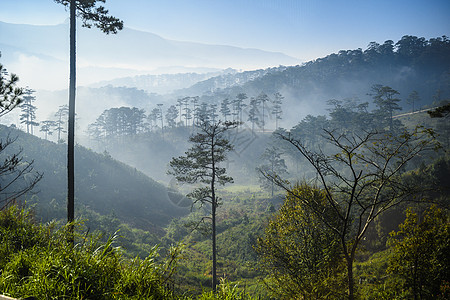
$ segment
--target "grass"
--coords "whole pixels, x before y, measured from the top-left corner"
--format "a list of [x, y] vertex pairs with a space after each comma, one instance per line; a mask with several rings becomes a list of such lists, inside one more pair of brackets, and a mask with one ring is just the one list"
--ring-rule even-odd
[[[76, 245], [69, 244], [67, 227], [55, 223], [44, 225], [35, 222], [30, 211], [16, 206], [10, 206], [0, 212], [0, 294], [21, 298], [32, 296], [38, 299], [188, 299], [194, 299], [174, 292], [174, 275], [185, 250], [183, 245], [169, 246], [164, 257], [160, 257], [158, 247], [154, 246], [147, 257], [128, 259], [117, 245], [118, 234], [112, 235], [104, 243], [99, 235], [85, 234], [80, 223], [76, 224]], [[223, 280], [219, 286], [219, 291], [216, 295], [206, 290], [195, 299], [253, 299], [236, 285]], [[209, 280], [209, 276], [200, 274], [206, 284]]]

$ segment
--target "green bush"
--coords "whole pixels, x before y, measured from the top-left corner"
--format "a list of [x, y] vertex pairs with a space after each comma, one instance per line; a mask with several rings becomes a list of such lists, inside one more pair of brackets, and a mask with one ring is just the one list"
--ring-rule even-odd
[[42, 226], [38, 225], [31, 221], [31, 212], [20, 208], [16, 206], [12, 206], [0, 212], [0, 271], [4, 268], [10, 256], [15, 253], [21, 250], [25, 250], [37, 246], [44, 246], [49, 240], [49, 233], [53, 227], [52, 225], [47, 226], [45, 230]]
[[174, 271], [178, 257], [182, 251], [182, 247], [174, 247], [169, 251], [166, 259], [157, 260], [158, 255], [157, 246], [153, 248], [148, 257], [144, 259], [137, 258], [130, 260], [122, 256], [122, 251], [115, 245], [117, 236], [112, 236], [105, 242], [100, 242], [100, 236], [88, 235], [84, 236], [77, 234], [75, 247], [67, 242], [68, 238], [66, 227], [57, 228], [53, 225], [38, 225], [33, 223], [33, 219], [28, 211], [12, 206], [0, 212], [0, 247], [1, 254], [0, 293], [16, 297], [22, 297], [33, 296], [39, 299], [169, 299], [174, 297], [171, 290], [167, 288], [167, 283]]

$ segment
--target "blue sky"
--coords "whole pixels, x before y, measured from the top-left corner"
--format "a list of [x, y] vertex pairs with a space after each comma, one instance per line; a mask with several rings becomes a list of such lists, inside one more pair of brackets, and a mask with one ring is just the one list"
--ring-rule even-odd
[[[374, 41], [381, 43], [389, 39], [397, 41], [404, 35], [422, 36], [426, 38], [450, 35], [450, 0], [444, 0], [340, 0], [170, 0], [107, 0], [105, 5], [112, 14], [122, 19], [127, 27], [148, 31], [169, 39], [216, 44], [222, 44], [281, 52], [305, 60], [317, 58], [344, 49], [366, 48], [369, 42]], [[50, 0], [0, 0], [0, 21], [13, 23], [36, 24], [56, 24], [64, 22], [68, 15], [64, 8]]]

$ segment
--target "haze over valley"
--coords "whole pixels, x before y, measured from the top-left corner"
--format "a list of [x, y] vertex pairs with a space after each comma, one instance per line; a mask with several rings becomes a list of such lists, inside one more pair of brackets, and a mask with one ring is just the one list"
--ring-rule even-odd
[[[450, 4], [443, 0], [426, 3], [404, 1], [324, 2], [306, 1], [193, 1], [171, 0], [162, 2], [106, 0], [5, 0], [0, 11], [0, 294], [17, 298], [128, 299], [448, 299], [450, 219], [450, 38]], [[76, 58], [76, 76], [69, 60]]]

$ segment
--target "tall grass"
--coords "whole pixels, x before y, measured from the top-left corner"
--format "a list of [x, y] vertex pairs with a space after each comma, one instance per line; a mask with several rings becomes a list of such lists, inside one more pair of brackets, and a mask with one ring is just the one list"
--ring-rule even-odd
[[168, 279], [167, 275], [173, 273], [176, 257], [171, 256], [166, 260], [157, 261], [158, 252], [155, 246], [145, 259], [136, 258], [131, 260], [123, 258], [121, 249], [115, 246], [117, 235], [110, 236], [106, 243], [101, 243], [98, 236], [77, 234], [77, 243], [73, 247], [68, 241], [67, 231], [65, 226], [58, 228], [54, 224], [44, 225], [34, 224], [30, 212], [12, 205], [0, 213], [0, 293], [16, 297], [34, 296], [38, 299], [166, 299], [172, 298], [172, 293], [166, 286]]
[[[30, 211], [16, 206], [11, 206], [0, 211], [0, 294], [21, 298], [32, 296], [38, 299], [184, 299], [192, 299], [186, 296], [177, 295], [173, 292], [171, 280], [184, 249], [182, 245], [174, 246], [167, 250], [167, 254], [160, 259], [157, 245], [153, 247], [145, 259], [136, 258], [130, 259], [123, 256], [123, 252], [117, 245], [118, 234], [111, 235], [106, 242], [101, 242], [101, 236], [83, 233], [81, 223], [75, 223], [76, 243], [74, 247], [69, 241], [67, 226], [54, 223], [43, 225], [35, 222]], [[220, 285], [216, 294], [205, 291], [197, 299], [251, 299], [245, 294], [238, 291], [237, 287], [224, 281]]]

